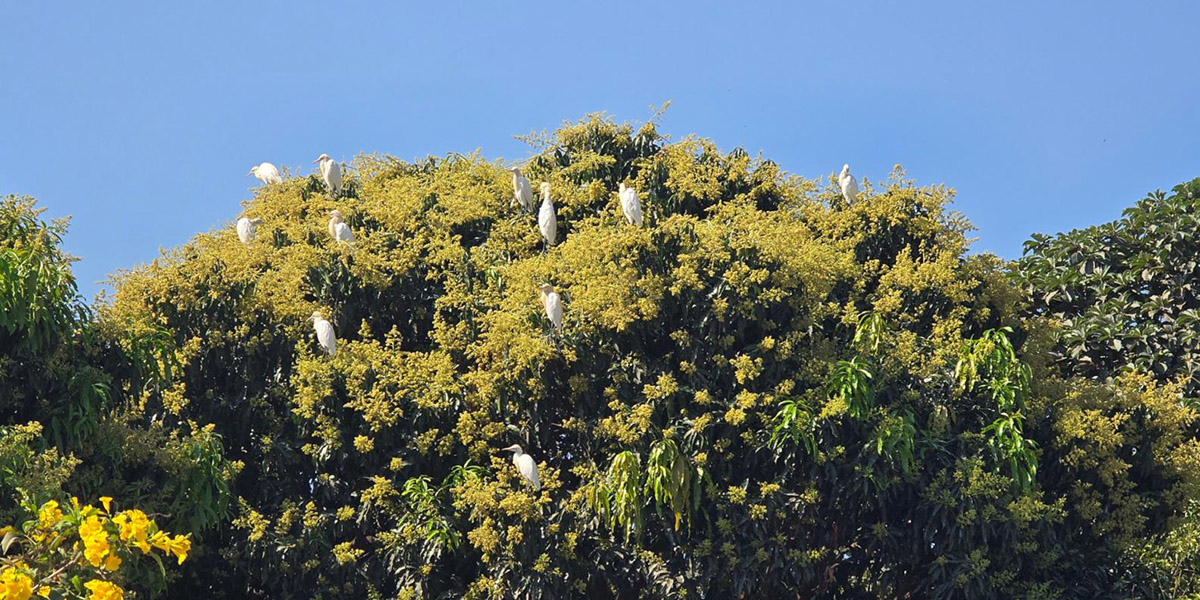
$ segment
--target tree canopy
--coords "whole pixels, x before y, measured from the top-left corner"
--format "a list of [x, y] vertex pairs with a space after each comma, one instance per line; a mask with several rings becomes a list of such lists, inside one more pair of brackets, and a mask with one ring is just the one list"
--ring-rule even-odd
[[1110, 379], [1130, 368], [1149, 374], [1162, 383], [1181, 380], [1188, 397], [1196, 397], [1200, 384], [1200, 226], [1200, 179], [1178, 185], [1169, 194], [1158, 190], [1124, 211], [1117, 221], [1055, 236], [1036, 235], [1026, 244], [1025, 255], [1016, 267], [1018, 279], [1031, 295], [1030, 312], [1060, 321], [1062, 334], [1055, 352], [1055, 361], [1067, 372]]
[[[214, 512], [180, 531], [196, 531], [191, 557], [168, 592], [177, 597], [334, 598], [1151, 598], [1145, 544], [1177, 530], [1200, 475], [1195, 412], [1180, 400], [1186, 384], [1135, 370], [1108, 378], [1063, 366], [1065, 330], [1028, 299], [1046, 286], [1014, 275], [996, 256], [969, 253], [968, 220], [949, 209], [952, 189], [914, 184], [897, 168], [885, 182], [863, 181], [858, 201], [846, 204], [831, 180], [812, 181], [789, 175], [773, 162], [693, 136], [671, 143], [650, 123], [634, 127], [598, 115], [528, 138], [536, 152], [522, 167], [531, 182], [549, 181], [558, 217], [559, 244], [544, 249], [534, 218], [514, 206], [508, 165], [472, 154], [407, 161], [362, 155], [351, 164], [341, 193], [333, 197], [316, 175], [261, 187], [244, 206], [245, 216], [262, 219], [255, 241], [242, 244], [231, 227], [205, 233], [148, 265], [117, 275], [115, 293], [96, 314], [97, 362], [114, 393], [105, 419], [183, 447], [199, 435], [215, 445], [183, 455], [187, 466], [155, 484]], [[501, 448], [517, 443], [537, 461], [542, 488], [528, 486]], [[623, 182], [639, 191], [646, 225], [631, 226], [622, 216], [616, 189]], [[565, 306], [562, 331], [550, 327], [537, 292], [543, 282], [556, 287]], [[336, 355], [322, 353], [308, 318], [316, 311], [327, 317], [339, 337]], [[337, 209], [354, 232], [353, 244], [336, 243], [327, 231], [328, 212]], [[177, 520], [190, 513], [160, 493], [153, 502]]]

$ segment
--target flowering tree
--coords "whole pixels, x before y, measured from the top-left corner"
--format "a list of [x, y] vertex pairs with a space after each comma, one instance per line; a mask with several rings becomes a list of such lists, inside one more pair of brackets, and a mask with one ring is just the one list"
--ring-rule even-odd
[[[1073, 378], [1053, 367], [1054, 326], [1028, 327], [1020, 309], [1024, 296], [995, 257], [968, 254], [967, 221], [946, 208], [953, 192], [941, 186], [917, 187], [898, 171], [882, 183], [864, 181], [858, 202], [842, 204], [831, 184], [788, 176], [776, 164], [693, 137], [669, 144], [650, 123], [637, 129], [596, 117], [528, 138], [538, 150], [522, 169], [532, 182], [549, 182], [561, 242], [545, 249], [534, 220], [512, 203], [511, 172], [473, 155], [411, 162], [362, 156], [336, 197], [314, 176], [266, 186], [246, 206], [246, 215], [263, 219], [256, 240], [242, 244], [230, 229], [203, 234], [153, 264], [124, 275], [100, 318], [107, 332], [163, 333], [173, 372], [145, 389], [138, 408], [150, 422], [212, 424], [239, 470], [231, 486], [238, 506], [232, 523], [206, 539], [212, 560], [172, 589], [185, 596], [222, 593], [268, 598], [633, 598], [638, 597], [1125, 598], [1138, 574], [1121, 558], [1173, 524], [1200, 479], [1195, 413], [1177, 400], [1177, 389], [1132, 373], [1110, 383]], [[541, 488], [530, 487], [500, 449], [518, 442], [537, 462]], [[560, 292], [565, 309], [561, 330], [547, 321], [537, 290], [546, 281]], [[622, 218], [617, 191], [622, 182], [639, 191], [644, 227]], [[323, 314], [338, 335], [337, 353], [328, 357], [316, 343], [309, 316]], [[339, 244], [328, 235], [328, 213], [336, 208], [354, 233], [354, 244]]]

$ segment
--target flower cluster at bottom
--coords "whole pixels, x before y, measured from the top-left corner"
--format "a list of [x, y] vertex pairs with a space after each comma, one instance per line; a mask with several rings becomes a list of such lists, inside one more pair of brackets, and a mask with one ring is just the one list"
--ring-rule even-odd
[[182, 565], [191, 549], [191, 539], [184, 535], [173, 535], [160, 529], [145, 512], [135, 509], [112, 513], [112, 497], [100, 497], [100, 506], [83, 505], [74, 497], [67, 507], [53, 500], [26, 508], [37, 516], [19, 527], [2, 527], [4, 556], [0, 556], [0, 600], [28, 600], [35, 595], [52, 600], [123, 600], [125, 591], [121, 586], [121, 566], [139, 555], [152, 555], [155, 548]]

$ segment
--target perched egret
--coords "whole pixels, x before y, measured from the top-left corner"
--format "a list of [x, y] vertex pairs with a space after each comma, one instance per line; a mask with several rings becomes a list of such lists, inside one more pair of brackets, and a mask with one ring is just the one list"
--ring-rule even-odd
[[349, 243], [354, 242], [355, 238], [349, 226], [343, 220], [342, 214], [338, 210], [334, 210], [329, 213], [330, 217], [328, 229], [331, 236], [337, 243]]
[[527, 178], [523, 176], [519, 168], [514, 167], [509, 170], [513, 173], [513, 180], [514, 198], [523, 211], [527, 213], [532, 213], [534, 208], [533, 200], [533, 196], [530, 183]]
[[236, 223], [236, 230], [239, 240], [246, 245], [255, 239], [256, 231], [257, 226], [262, 223], [262, 218], [256, 218], [252, 219], [245, 217], [240, 217]]
[[619, 197], [622, 211], [629, 223], [641, 227], [643, 224], [643, 216], [640, 201], [636, 192], [632, 187], [627, 187], [625, 183], [619, 183]]
[[522, 476], [533, 486], [535, 490], [540, 490], [540, 483], [538, 475], [537, 466], [533, 458], [528, 454], [524, 453], [520, 445], [515, 444], [501, 450], [513, 452], [513, 462]]
[[547, 247], [552, 246], [556, 243], [557, 223], [554, 204], [551, 198], [550, 185], [548, 182], [542, 182], [540, 188], [543, 198], [539, 212], [538, 219], [539, 228]]
[[326, 320], [322, 316], [320, 312], [314, 312], [310, 318], [313, 322], [318, 341], [322, 349], [327, 355], [332, 356], [336, 354], [336, 349], [337, 339], [332, 325]]
[[554, 287], [547, 283], [543, 283], [539, 288], [539, 292], [544, 306], [545, 311], [554, 329], [561, 330], [562, 326], [563, 312], [563, 308], [560, 295], [555, 291]]
[[322, 154], [312, 163], [319, 164], [319, 168], [323, 181], [329, 189], [332, 195], [336, 196], [340, 191], [342, 183], [342, 169], [340, 165], [326, 154]]
[[264, 162], [259, 165], [252, 168], [248, 174], [254, 176], [264, 184], [278, 183], [282, 183], [283, 179], [278, 169], [272, 163]]
[[839, 182], [843, 197], [848, 204], [853, 204], [857, 199], [859, 191], [857, 180], [850, 172], [849, 164], [845, 164], [842, 169], [839, 176]]

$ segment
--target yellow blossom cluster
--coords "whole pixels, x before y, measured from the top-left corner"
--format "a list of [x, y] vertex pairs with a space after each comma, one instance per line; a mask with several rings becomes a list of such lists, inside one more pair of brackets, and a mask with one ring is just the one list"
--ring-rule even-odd
[[27, 600], [33, 595], [33, 581], [29, 576], [16, 568], [12, 567], [5, 567], [0, 573], [0, 600]]
[[99, 498], [99, 506], [81, 503], [74, 497], [67, 506], [51, 499], [36, 508], [37, 519], [26, 524], [24, 528], [7, 527], [2, 530], [20, 549], [19, 558], [8, 564], [0, 572], [0, 600], [27, 600], [35, 594], [47, 598], [53, 597], [77, 598], [77, 581], [82, 580], [87, 600], [122, 600], [126, 591], [113, 579], [135, 548], [146, 555], [156, 548], [183, 563], [191, 549], [189, 536], [171, 534], [160, 530], [152, 519], [141, 510], [133, 509], [112, 514], [112, 497]]

